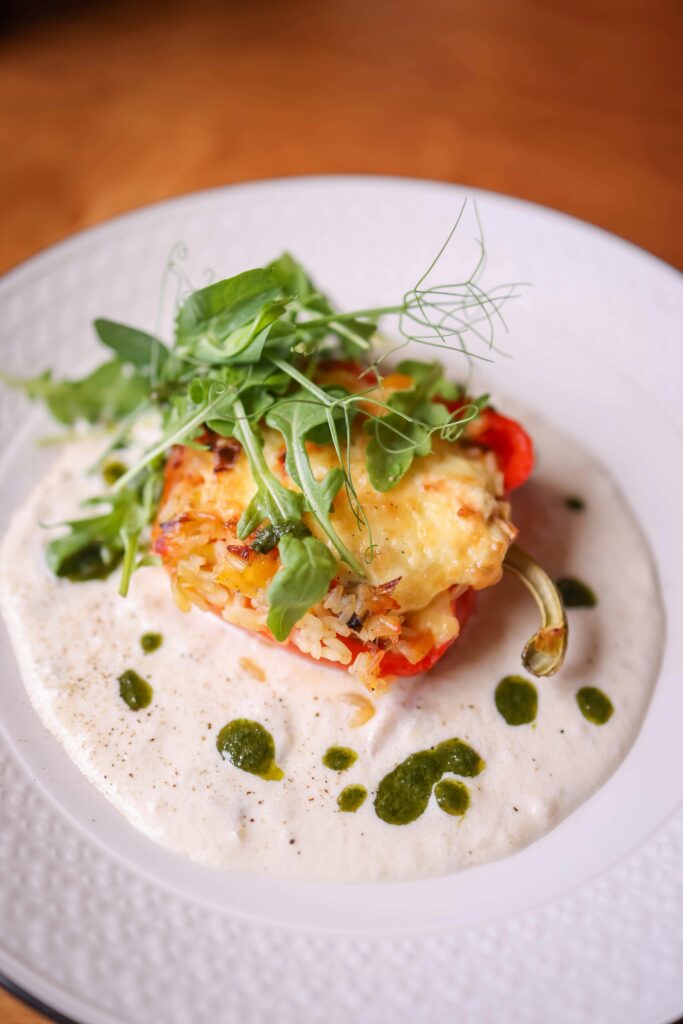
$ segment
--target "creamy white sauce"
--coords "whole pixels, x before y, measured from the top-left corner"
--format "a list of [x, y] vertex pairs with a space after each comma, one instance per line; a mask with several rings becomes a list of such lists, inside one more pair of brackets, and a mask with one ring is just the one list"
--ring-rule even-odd
[[[526, 414], [523, 418], [537, 442], [538, 461], [533, 480], [513, 497], [513, 520], [520, 528], [520, 541], [554, 576], [575, 575], [596, 590], [597, 608], [569, 610], [570, 642], [567, 662], [557, 677], [536, 681], [540, 699], [537, 721], [532, 726], [509, 727], [495, 709], [494, 688], [504, 675], [521, 672], [520, 651], [537, 624], [536, 608], [521, 586], [510, 578], [479, 596], [478, 612], [444, 661], [425, 678], [401, 681], [375, 701], [376, 713], [362, 728], [350, 728], [355, 709], [342, 699], [344, 694], [365, 692], [342, 671], [323, 668], [254, 638], [197, 609], [182, 614], [174, 605], [163, 569], [140, 569], [126, 601], [117, 596], [118, 576], [79, 585], [55, 579], [44, 564], [45, 531], [37, 525], [69, 517], [93, 484], [82, 472], [98, 452], [94, 441], [69, 446], [14, 518], [2, 547], [1, 604], [30, 699], [44, 724], [57, 738], [80, 769], [134, 825], [167, 848], [213, 867], [290, 877], [353, 881], [409, 879], [444, 874], [513, 853], [548, 831], [603, 783], [630, 749], [647, 706], [660, 657], [662, 618], [654, 572], [646, 546], [620, 494], [600, 466], [571, 440]], [[456, 735], [473, 746], [487, 762], [479, 777], [465, 780], [472, 802], [463, 819], [444, 814], [433, 797], [424, 815], [407, 826], [389, 826], [376, 817], [372, 797], [381, 778], [409, 754]], [[215, 740], [223, 725], [237, 717], [257, 720], [273, 734], [283, 781], [264, 781], [219, 758]], [[612, 699], [616, 713], [600, 728], [583, 719], [574, 699], [577, 689], [596, 685]], [[120, 697], [117, 676], [132, 667], [151, 683], [155, 695], [148, 709], [132, 712]], [[322, 758], [329, 745], [349, 746], [359, 754], [355, 765], [341, 775], [323, 767]], [[336, 801], [343, 787], [354, 782], [368, 787], [369, 798], [356, 814], [339, 812]], [[163, 633], [162, 648], [144, 655], [139, 640], [146, 630]], [[267, 682], [258, 682], [239, 663], [246, 656], [263, 669]], [[587, 502], [583, 514], [566, 509], [565, 497], [576, 494]]]

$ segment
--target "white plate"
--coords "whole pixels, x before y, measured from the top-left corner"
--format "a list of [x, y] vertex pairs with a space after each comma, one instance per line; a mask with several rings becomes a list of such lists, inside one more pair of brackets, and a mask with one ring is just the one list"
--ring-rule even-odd
[[[630, 755], [605, 786], [552, 833], [512, 858], [446, 878], [384, 886], [335, 886], [214, 873], [167, 853], [138, 834], [89, 786], [38, 722], [29, 705], [4, 637], [0, 759], [4, 803], [0, 841], [0, 972], [37, 998], [83, 1024], [163, 1021], [167, 1024], [393, 1022], [445, 1021], [664, 1024], [683, 1010], [683, 686], [681, 515], [681, 405], [683, 292], [678, 274], [652, 257], [589, 226], [516, 200], [469, 191], [479, 202], [490, 258], [490, 280], [531, 280], [535, 286], [510, 312], [509, 358], [486, 368], [486, 383], [521, 397], [592, 448], [612, 470], [648, 536], [657, 564], [670, 629], [662, 670], [644, 726]], [[259, 183], [200, 194], [142, 210], [75, 237], [21, 266], [0, 283], [3, 366], [19, 374], [48, 366], [67, 371], [97, 358], [89, 321], [100, 314], [154, 328], [161, 272], [175, 243], [184, 242], [190, 251], [184, 265], [198, 286], [207, 267], [224, 276], [291, 248], [345, 307], [390, 302], [413, 284], [453, 223], [466, 192], [453, 186], [382, 178], [312, 178]], [[42, 420], [20, 400], [3, 392], [0, 433], [14, 471], [4, 470], [0, 527], [50, 455], [26, 446]]]

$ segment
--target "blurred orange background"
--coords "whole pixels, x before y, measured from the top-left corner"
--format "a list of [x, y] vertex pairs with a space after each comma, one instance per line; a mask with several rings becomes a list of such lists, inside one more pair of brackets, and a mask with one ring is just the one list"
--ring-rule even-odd
[[[254, 178], [310, 173], [365, 172], [436, 178], [509, 193], [558, 208], [620, 234], [675, 265], [683, 266], [682, 136], [683, 6], [676, 0], [306, 0], [190, 0], [152, 4], [8, 0], [0, 35], [0, 272], [72, 232], [132, 208], [182, 193]], [[43, 1018], [0, 991], [0, 1019], [6, 1024], [27, 1024]]]
[[616, 232], [673, 263], [683, 266], [682, 203], [680, 186], [683, 7], [675, 0], [475, 0], [205, 0], [158, 3], [44, 3], [16, 0], [0, 42], [0, 189], [3, 229], [0, 235], [0, 270], [69, 233], [136, 206], [185, 192], [252, 178], [306, 173], [371, 172], [438, 178], [514, 194], [564, 210]]

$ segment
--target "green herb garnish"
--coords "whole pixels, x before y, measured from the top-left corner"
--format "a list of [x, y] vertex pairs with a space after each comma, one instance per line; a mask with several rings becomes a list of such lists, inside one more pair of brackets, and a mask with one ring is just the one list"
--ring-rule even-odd
[[463, 406], [454, 417], [445, 405], [433, 399], [437, 396], [448, 400], [458, 397], [452, 384], [443, 377], [442, 369], [438, 363], [425, 364], [407, 360], [397, 366], [397, 371], [411, 377], [415, 383], [412, 388], [396, 392], [388, 401], [389, 412], [382, 416], [371, 417], [365, 424], [365, 430], [370, 436], [366, 457], [370, 480], [377, 491], [387, 491], [396, 485], [409, 469], [415, 457], [429, 455], [432, 449], [432, 434], [437, 432], [454, 440], [487, 403], [486, 396]]
[[[174, 339], [170, 344], [145, 331], [102, 318], [94, 322], [99, 339], [114, 357], [80, 381], [54, 381], [48, 372], [30, 380], [3, 378], [43, 402], [65, 426], [82, 421], [114, 427], [113, 437], [97, 468], [104, 468], [109, 490], [88, 503], [94, 514], [66, 522], [67, 532], [48, 543], [47, 559], [55, 574], [75, 580], [100, 578], [122, 566], [120, 593], [126, 595], [133, 569], [148, 563], [149, 527], [157, 512], [166, 454], [173, 445], [202, 446], [206, 429], [240, 442], [248, 460], [257, 491], [238, 523], [238, 536], [262, 553], [278, 546], [282, 565], [268, 588], [270, 630], [282, 641], [310, 607], [322, 599], [342, 562], [356, 579], [363, 579], [364, 568], [336, 533], [329, 512], [342, 491], [368, 541], [365, 559], [373, 558], [373, 541], [349, 471], [350, 430], [361, 404], [368, 441], [366, 459], [370, 481], [379, 492], [395, 487], [416, 458], [430, 454], [434, 434], [449, 442], [456, 439], [486, 404], [486, 396], [465, 403], [462, 392], [445, 380], [438, 362], [403, 362], [397, 369], [412, 378], [411, 388], [386, 395], [379, 366], [388, 353], [372, 347], [379, 316], [396, 315], [402, 341], [461, 352], [471, 359], [471, 337], [492, 348], [494, 320], [502, 321], [501, 306], [515, 296], [515, 285], [484, 291], [480, 282], [485, 263], [483, 238], [479, 227], [477, 260], [466, 280], [445, 284], [427, 282], [453, 233], [413, 289], [396, 304], [345, 312], [337, 311], [297, 261], [287, 253], [265, 267], [251, 269], [193, 292], [177, 308]], [[108, 454], [128, 441], [138, 419], [152, 411], [158, 416], [159, 438], [123, 472], [106, 473]], [[363, 358], [363, 388], [356, 394], [314, 383], [320, 361]], [[283, 486], [268, 467], [263, 452], [262, 424], [281, 433], [286, 449], [286, 470], [298, 491]], [[305, 444], [309, 442], [332, 444], [339, 463], [320, 480], [313, 473]], [[305, 518], [316, 522], [326, 541], [312, 536]]]
[[324, 597], [337, 570], [337, 563], [332, 554], [323, 542], [311, 536], [300, 539], [286, 534], [280, 539], [279, 548], [281, 566], [268, 588], [267, 595], [270, 607], [267, 623], [276, 640], [284, 641], [293, 627], [309, 609]]
[[124, 597], [127, 593], [131, 576], [138, 563], [138, 546], [142, 532], [153, 519], [161, 491], [162, 479], [162, 467], [158, 463], [155, 468], [146, 467], [136, 476], [134, 484], [119, 493], [111, 493], [91, 500], [85, 504], [98, 509], [98, 514], [86, 518], [67, 521], [68, 533], [49, 542], [46, 551], [48, 565], [57, 576], [76, 581], [103, 579], [123, 563], [119, 592]]
[[30, 399], [43, 401], [54, 418], [66, 426], [71, 426], [82, 420], [90, 424], [105, 423], [115, 423], [139, 407], [145, 399], [148, 389], [147, 381], [122, 361], [115, 359], [104, 364], [80, 380], [54, 381], [49, 370], [32, 379], [25, 379], [2, 375], [0, 379], [10, 386], [22, 389]]

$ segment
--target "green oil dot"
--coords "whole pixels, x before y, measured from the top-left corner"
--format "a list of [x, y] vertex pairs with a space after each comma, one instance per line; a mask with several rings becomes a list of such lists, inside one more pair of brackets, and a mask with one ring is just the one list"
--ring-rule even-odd
[[349, 785], [344, 788], [338, 796], [337, 803], [340, 811], [345, 812], [355, 813], [364, 802], [367, 796], [367, 792], [366, 788], [360, 785]]
[[142, 635], [140, 639], [140, 645], [145, 653], [151, 653], [159, 649], [163, 642], [163, 636], [159, 633], [150, 632]]
[[577, 512], [581, 512], [585, 510], [585, 501], [577, 496], [570, 496], [566, 498], [565, 503], [566, 507], [572, 511]]
[[123, 672], [118, 678], [120, 695], [131, 710], [135, 711], [148, 707], [152, 700], [153, 692], [151, 685], [136, 672], [130, 669]]
[[464, 815], [469, 806], [470, 796], [467, 787], [462, 783], [456, 780], [446, 779], [437, 783], [434, 790], [437, 803], [442, 810], [450, 815], [459, 816]]
[[512, 726], [517, 726], [533, 722], [537, 716], [538, 700], [536, 687], [522, 677], [514, 675], [510, 675], [503, 678], [496, 688], [495, 693], [495, 703], [498, 710], [507, 723]]
[[348, 770], [355, 762], [358, 756], [356, 752], [349, 748], [337, 746], [330, 746], [321, 760], [325, 767], [337, 772], [342, 772]]
[[486, 765], [477, 752], [462, 740], [455, 738], [443, 742], [429, 749], [412, 754], [385, 776], [379, 784], [374, 804], [377, 815], [388, 824], [401, 825], [410, 823], [422, 815], [426, 809], [434, 786], [446, 772], [471, 777], [479, 774]]
[[378, 817], [389, 824], [400, 825], [414, 821], [424, 813], [428, 804], [432, 789], [441, 774], [438, 764], [431, 752], [419, 752], [409, 756], [384, 777], [379, 784], [374, 806]]
[[68, 579], [72, 582], [84, 582], [99, 579], [105, 579], [117, 568], [122, 558], [122, 552], [111, 552], [97, 543], [92, 543], [80, 548], [75, 552], [62, 560], [54, 571], [58, 577]]
[[592, 687], [584, 687], [577, 692], [576, 699], [580, 710], [586, 719], [596, 725], [604, 725], [612, 716], [615, 710], [611, 701], [600, 689]]
[[269, 781], [283, 779], [283, 771], [275, 764], [275, 744], [272, 736], [260, 723], [246, 719], [235, 719], [222, 728], [217, 737], [216, 746], [221, 756], [230, 761], [235, 767]]
[[596, 606], [597, 602], [596, 595], [590, 587], [576, 578], [572, 577], [564, 577], [556, 581], [556, 585], [561, 595], [564, 604], [566, 608], [591, 608]]
[[109, 461], [102, 467], [102, 476], [105, 483], [109, 486], [111, 486], [127, 472], [127, 467], [121, 461]]
[[429, 750], [437, 760], [441, 774], [450, 773], [466, 777], [473, 777], [479, 774], [485, 767], [485, 763], [476, 751], [460, 739], [454, 738], [442, 742]]

